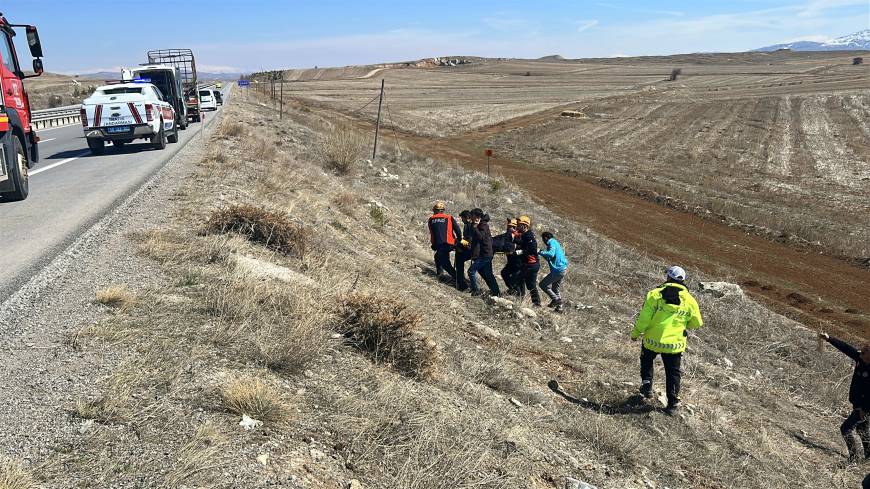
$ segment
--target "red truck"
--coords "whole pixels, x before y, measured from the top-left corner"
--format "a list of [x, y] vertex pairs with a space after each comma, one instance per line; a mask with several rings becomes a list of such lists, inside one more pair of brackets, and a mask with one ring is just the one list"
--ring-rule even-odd
[[[38, 137], [31, 126], [31, 110], [28, 96], [23, 83], [23, 79], [43, 74], [42, 51], [36, 26], [11, 24], [0, 13], [0, 95], [0, 161], [0, 201], [23, 201], [29, 193], [28, 176], [29, 168], [38, 161]], [[25, 75], [20, 65], [12, 38], [16, 35], [15, 28], [24, 28], [27, 41], [33, 60], [32, 65], [34, 73]]]

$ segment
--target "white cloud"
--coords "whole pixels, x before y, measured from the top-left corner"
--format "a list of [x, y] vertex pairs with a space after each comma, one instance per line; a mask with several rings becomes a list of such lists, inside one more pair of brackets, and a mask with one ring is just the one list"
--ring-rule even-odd
[[197, 70], [200, 71], [215, 73], [237, 73], [245, 71], [233, 66], [223, 65], [201, 64], [197, 64]]
[[589, 29], [598, 25], [600, 23], [596, 18], [591, 20], [582, 20], [576, 22], [577, 26], [577, 32], [583, 32]]

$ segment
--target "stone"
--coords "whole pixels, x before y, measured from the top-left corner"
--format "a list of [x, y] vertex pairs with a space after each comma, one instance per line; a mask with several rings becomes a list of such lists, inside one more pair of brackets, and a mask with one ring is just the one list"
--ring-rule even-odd
[[300, 273], [285, 267], [263, 260], [243, 255], [234, 254], [230, 256], [235, 266], [234, 271], [237, 275], [258, 279], [273, 279], [288, 283], [300, 284], [312, 288], [319, 288], [317, 282]]
[[584, 482], [570, 477], [566, 477], [565, 489], [597, 489], [596, 487]]
[[572, 343], [573, 341], [570, 337], [566, 336], [564, 336], [560, 338], [560, 341], [564, 343]]
[[496, 305], [505, 309], [509, 310], [513, 310], [513, 303], [509, 300], [499, 297], [490, 297], [491, 302]]
[[239, 424], [241, 426], [247, 431], [255, 429], [263, 425], [262, 421], [251, 418], [247, 414], [243, 414], [242, 418]]
[[519, 311], [525, 316], [531, 318], [535, 318], [537, 317], [537, 313], [535, 311], [530, 308], [523, 308]]
[[716, 298], [721, 298], [729, 296], [743, 296], [744, 292], [740, 286], [736, 284], [725, 282], [700, 282], [700, 292], [708, 294]]
[[257, 460], [261, 465], [266, 466], [268, 465], [269, 458], [269, 454], [268, 453], [264, 453], [257, 456]]
[[515, 398], [511, 397], [513, 398], [510, 398], [510, 402], [516, 406], [517, 407], [522, 407], [523, 405], [520, 401]]
[[501, 336], [501, 333], [495, 329], [489, 326], [479, 323], [474, 323], [473, 325], [478, 334], [485, 337], [492, 338], [497, 338]]
[[356, 479], [352, 479], [346, 485], [347, 489], [363, 489], [363, 487], [361, 483], [357, 480]]
[[722, 362], [726, 368], [731, 368], [734, 366], [733, 362], [729, 359], [725, 357], [723, 357], [722, 360]]

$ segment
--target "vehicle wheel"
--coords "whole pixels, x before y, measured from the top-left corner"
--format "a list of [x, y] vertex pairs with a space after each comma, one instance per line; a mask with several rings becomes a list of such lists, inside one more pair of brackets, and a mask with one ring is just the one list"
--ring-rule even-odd
[[103, 155], [105, 147], [105, 142], [100, 139], [88, 139], [87, 142], [90, 151], [92, 155]]
[[158, 134], [152, 137], [151, 142], [154, 148], [154, 149], [161, 150], [165, 149], [167, 144], [167, 140], [165, 132], [163, 128], [163, 124], [162, 119], [160, 123], [160, 128]]
[[14, 201], [20, 201], [26, 199], [29, 193], [29, 179], [28, 172], [29, 164], [26, 153], [20, 141], [17, 137], [12, 137], [13, 147], [12, 162], [4, 162], [4, 164], [9, 163], [9, 175], [13, 182], [14, 186], [14, 190], [2, 194], [3, 200]]
[[187, 127], [187, 120], [185, 119], [176, 123], [179, 129], [181, 130], [185, 130]]
[[176, 125], [173, 131], [170, 135], [168, 135], [167, 139], [169, 143], [177, 143], [179, 139], [178, 132], [178, 126]]

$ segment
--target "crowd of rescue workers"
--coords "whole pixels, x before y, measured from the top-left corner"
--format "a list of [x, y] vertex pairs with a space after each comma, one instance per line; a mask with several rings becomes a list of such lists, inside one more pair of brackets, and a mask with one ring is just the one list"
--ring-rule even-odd
[[[524, 215], [506, 218], [504, 232], [493, 237], [490, 227], [490, 216], [479, 208], [459, 212], [462, 225], [448, 212], [444, 202], [436, 201], [428, 225], [436, 273], [440, 281], [451, 284], [461, 291], [468, 291], [475, 296], [502, 297], [502, 291], [492, 269], [495, 254], [505, 254], [506, 260], [500, 274], [508, 295], [523, 300], [528, 293], [533, 307], [542, 307], [539, 288], [550, 298], [548, 307], [557, 313], [563, 313], [565, 305], [562, 295], [562, 283], [568, 272], [569, 263], [564, 248], [551, 230], [540, 233], [541, 248], [530, 218]], [[682, 356], [687, 346], [688, 331], [702, 328], [703, 322], [698, 304], [687, 288], [687, 273], [681, 266], [667, 267], [663, 283], [649, 291], [630, 335], [632, 340], [642, 339], [640, 357], [641, 395], [648, 400], [653, 398], [653, 368], [655, 358], [660, 355], [664, 364], [667, 404], [663, 412], [672, 415], [681, 409], [680, 389]], [[850, 463], [862, 458], [870, 459], [870, 342], [859, 349], [822, 331], [818, 336], [820, 342], [827, 341], [855, 362], [849, 395], [852, 411], [841, 426], [841, 433], [846, 442]], [[542, 259], [548, 263], [548, 273], [538, 282]], [[478, 275], [489, 289], [488, 294], [481, 290]]]

